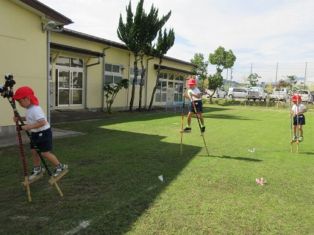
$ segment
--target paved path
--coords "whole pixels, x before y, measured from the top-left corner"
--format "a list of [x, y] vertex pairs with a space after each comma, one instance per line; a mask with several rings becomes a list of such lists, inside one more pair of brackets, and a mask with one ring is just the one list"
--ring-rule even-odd
[[[53, 134], [53, 138], [61, 138], [74, 136], [83, 135], [83, 133], [69, 130], [64, 130], [56, 128], [52, 128]], [[16, 136], [14, 135], [15, 136], [1, 137], [0, 138], [0, 148], [5, 147], [11, 146], [18, 145], [18, 142]], [[29, 139], [26, 134], [26, 133], [22, 131], [22, 135], [23, 143], [29, 143]]]

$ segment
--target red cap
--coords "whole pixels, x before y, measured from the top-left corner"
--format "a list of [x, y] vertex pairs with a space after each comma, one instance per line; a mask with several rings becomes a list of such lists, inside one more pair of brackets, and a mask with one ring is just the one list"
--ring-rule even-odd
[[188, 81], [188, 85], [190, 86], [191, 85], [196, 85], [196, 80], [192, 78], [191, 77]]
[[298, 94], [294, 94], [292, 97], [292, 101], [295, 102], [300, 103], [302, 101], [302, 97]]
[[33, 90], [30, 87], [24, 86], [22, 87], [21, 87], [16, 90], [14, 96], [13, 94], [13, 99], [15, 100], [19, 100], [28, 97], [30, 100], [31, 104], [35, 105], [39, 105], [39, 102], [37, 98], [34, 94]]

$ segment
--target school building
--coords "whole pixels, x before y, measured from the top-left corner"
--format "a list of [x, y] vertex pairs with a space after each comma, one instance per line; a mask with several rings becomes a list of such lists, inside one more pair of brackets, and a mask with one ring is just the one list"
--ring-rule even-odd
[[[113, 109], [128, 109], [131, 96], [133, 73], [133, 55], [124, 44], [108, 40], [65, 28], [73, 21], [65, 16], [36, 0], [0, 0], [0, 7], [0, 86], [5, 82], [4, 76], [9, 73], [13, 75], [16, 82], [14, 89], [25, 85], [33, 88], [40, 102], [40, 106], [44, 109], [49, 119], [54, 110], [82, 109], [91, 110], [105, 110], [104, 84], [116, 82], [124, 78], [129, 79], [130, 83], [129, 89], [120, 91], [113, 105]], [[185, 78], [191, 73], [194, 64], [166, 56], [162, 64], [161, 82], [154, 98], [154, 106], [164, 106], [167, 104], [181, 101]], [[147, 70], [143, 88], [142, 107], [149, 106], [152, 90], [156, 81], [158, 62], [158, 58], [145, 57], [145, 66]], [[8, 101], [1, 97], [0, 102], [0, 137], [16, 131], [12, 121], [13, 111]], [[135, 91], [134, 109], [138, 107], [139, 89], [139, 82]], [[18, 106], [19, 111], [23, 116], [24, 110]]]

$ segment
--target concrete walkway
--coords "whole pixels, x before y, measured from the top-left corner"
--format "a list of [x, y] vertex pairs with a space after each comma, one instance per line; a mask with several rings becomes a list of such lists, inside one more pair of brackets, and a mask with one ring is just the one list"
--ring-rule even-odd
[[[52, 128], [53, 134], [53, 138], [60, 138], [71, 137], [81, 135], [85, 134], [84, 133], [68, 130], [64, 130], [56, 128]], [[11, 146], [18, 145], [18, 141], [16, 136], [14, 134], [13, 136], [1, 137], [0, 140], [0, 148], [5, 147]], [[24, 131], [21, 131], [22, 135], [23, 143], [29, 143], [29, 139]]]
[[[52, 125], [58, 123], [63, 123], [75, 121], [88, 120], [94, 120], [104, 118], [106, 114], [103, 112], [98, 111], [78, 110], [64, 110], [62, 111], [52, 111], [51, 114], [51, 121]], [[65, 130], [56, 128], [52, 128], [53, 134], [53, 138], [62, 138], [83, 135], [84, 133], [69, 130]], [[15, 133], [14, 135], [4, 136], [6, 137], [0, 136], [0, 148], [11, 146], [18, 145], [18, 141]], [[29, 139], [26, 134], [26, 133], [22, 131], [22, 135], [23, 143], [29, 143]]]

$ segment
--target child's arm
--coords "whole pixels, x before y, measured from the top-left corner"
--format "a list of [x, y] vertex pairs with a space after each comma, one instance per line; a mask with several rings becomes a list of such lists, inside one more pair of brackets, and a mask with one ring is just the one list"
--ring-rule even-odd
[[197, 98], [201, 98], [202, 97], [202, 93], [197, 93], [199, 94], [191, 94], [191, 96], [193, 96]]
[[298, 115], [302, 114], [306, 112], [307, 112], [307, 107], [305, 105], [304, 107], [300, 112], [299, 110]]
[[32, 129], [36, 129], [44, 126], [47, 124], [47, 121], [43, 119], [42, 120], [38, 120], [36, 123], [32, 124], [27, 124], [23, 126], [21, 126], [21, 129], [27, 131]]
[[18, 117], [14, 116], [13, 119], [14, 122], [16, 122], [20, 120], [21, 118], [21, 121], [26, 121], [26, 118], [21, 116], [20, 119]]

